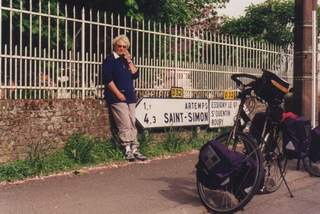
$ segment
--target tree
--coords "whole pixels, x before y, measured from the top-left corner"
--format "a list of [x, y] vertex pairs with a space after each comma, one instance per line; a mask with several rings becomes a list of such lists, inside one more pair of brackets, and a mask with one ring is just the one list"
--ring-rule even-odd
[[[136, 20], [140, 20], [145, 19], [150, 20], [158, 22], [162, 22], [181, 25], [181, 26], [185, 26], [197, 23], [197, 20], [202, 20], [208, 16], [211, 18], [217, 16], [216, 8], [223, 7], [228, 0], [107, 0], [109, 1], [101, 0], [94, 0], [88, 1], [82, 0], [79, 4], [79, 0], [60, 0], [65, 3], [80, 6], [84, 6], [88, 8], [98, 9], [117, 14], [124, 15], [132, 17]], [[208, 13], [208, 8], [211, 8], [210, 13]]]
[[225, 3], [230, 1], [228, 0], [136, 0], [145, 18], [153, 20], [160, 22], [164, 22], [186, 26], [193, 26], [198, 25], [214, 18], [215, 22], [217, 15], [216, 8], [224, 7]]
[[[20, 23], [20, 13], [16, 12], [11, 12], [12, 26], [12, 32], [9, 31], [10, 27], [10, 12], [7, 10], [3, 10], [2, 13], [3, 24], [2, 27], [2, 32], [10, 32], [3, 34], [2, 42], [7, 44], [9, 43], [10, 33], [12, 37], [12, 41], [14, 45], [18, 45], [20, 38], [20, 24], [21, 28], [23, 40], [22, 46], [24, 47], [30, 45], [29, 43], [30, 39], [32, 43], [32, 48], [41, 46], [48, 48], [47, 42], [50, 35], [50, 40], [51, 48], [55, 48], [57, 45], [56, 41], [57, 39], [57, 28], [52, 28], [48, 31], [48, 18], [42, 18], [41, 23], [41, 29], [40, 26], [40, 19], [34, 16], [33, 15], [30, 23], [30, 16], [23, 15], [22, 23]], [[19, 9], [30, 10], [30, 1], [32, 1], [32, 11], [36, 12], [40, 12], [39, 5], [39, 0], [32, 0], [26, 1], [12, 0], [12, 8]], [[62, 20], [60, 23], [60, 33], [59, 37], [60, 41], [60, 47], [64, 44], [66, 37], [68, 42], [68, 48], [72, 47], [71, 46], [71, 36], [62, 34], [64, 26], [64, 22]], [[50, 0], [50, 13], [56, 15], [57, 13], [57, 8], [58, 0]], [[48, 11], [48, 1], [41, 1], [41, 12], [46, 14]], [[1, 3], [6, 7], [10, 7], [10, 0], [5, 0]], [[59, 11], [59, 15], [64, 16], [63, 10]], [[43, 38], [41, 44], [39, 44], [39, 37]], [[30, 31], [31, 35], [32, 38], [30, 38]]]
[[294, 0], [268, 0], [263, 3], [258, 4], [249, 6], [245, 11], [245, 15], [239, 18], [226, 18], [223, 22], [221, 29], [220, 29], [222, 33], [236, 35], [240, 37], [247, 38], [254, 38], [261, 41], [262, 40], [285, 47], [289, 44], [294, 42], [293, 41], [294, 13]]

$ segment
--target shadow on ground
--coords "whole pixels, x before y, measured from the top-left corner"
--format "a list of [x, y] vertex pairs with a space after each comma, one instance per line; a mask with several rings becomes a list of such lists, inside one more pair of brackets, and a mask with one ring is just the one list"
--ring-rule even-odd
[[[180, 204], [192, 204], [192, 205], [197, 207], [202, 206], [201, 202], [198, 196], [195, 179], [186, 178], [180, 177], [181, 178], [173, 177], [160, 177], [155, 179], [151, 179], [151, 181], [162, 182], [164, 182], [168, 184], [167, 188], [165, 189], [159, 190], [159, 193], [164, 197], [171, 201], [174, 201], [179, 203]], [[192, 174], [194, 175], [194, 171]]]

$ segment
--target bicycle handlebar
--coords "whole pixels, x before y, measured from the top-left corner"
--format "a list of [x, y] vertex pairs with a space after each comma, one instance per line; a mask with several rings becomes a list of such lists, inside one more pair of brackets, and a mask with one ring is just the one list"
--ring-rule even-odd
[[240, 80], [238, 79], [242, 77], [246, 78], [251, 79], [254, 81], [258, 80], [258, 77], [255, 76], [250, 74], [241, 73], [239, 74], [233, 74], [231, 77], [232, 80], [235, 81], [238, 86], [244, 86], [244, 87], [248, 86], [252, 84], [252, 82], [248, 83], [249, 84], [245, 84]]

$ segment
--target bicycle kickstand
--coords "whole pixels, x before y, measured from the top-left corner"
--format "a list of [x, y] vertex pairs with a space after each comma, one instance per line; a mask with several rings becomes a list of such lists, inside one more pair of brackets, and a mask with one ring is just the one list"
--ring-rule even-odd
[[281, 176], [283, 180], [288, 191], [291, 198], [293, 198], [294, 197], [290, 189], [285, 177], [281, 168], [281, 166], [279, 162], [280, 161], [276, 161], [278, 162], [278, 166], [280, 173]]

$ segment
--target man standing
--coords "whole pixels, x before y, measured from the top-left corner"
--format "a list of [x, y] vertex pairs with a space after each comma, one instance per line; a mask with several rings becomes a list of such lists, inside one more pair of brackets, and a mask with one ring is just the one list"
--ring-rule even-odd
[[113, 44], [114, 52], [104, 60], [102, 67], [103, 77], [103, 82], [105, 85], [105, 97], [110, 109], [112, 118], [115, 124], [121, 144], [125, 151], [125, 158], [129, 161], [133, 161], [136, 159], [144, 161], [147, 158], [138, 151], [139, 144], [137, 140], [137, 130], [135, 124], [135, 111], [136, 97], [133, 82], [134, 79], [138, 78], [139, 73], [137, 68], [133, 63], [128, 49], [130, 45], [129, 39], [124, 35], [120, 35], [113, 39]]

